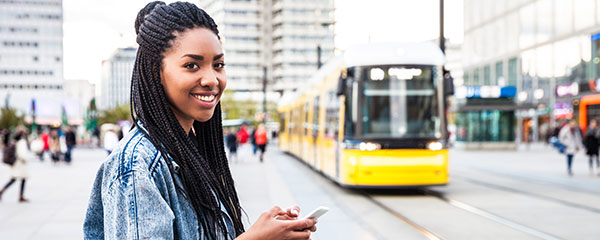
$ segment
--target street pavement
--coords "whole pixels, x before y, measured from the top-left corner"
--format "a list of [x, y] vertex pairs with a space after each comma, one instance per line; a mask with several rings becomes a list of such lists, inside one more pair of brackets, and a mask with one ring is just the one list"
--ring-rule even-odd
[[[317, 232], [313, 234], [313, 239], [428, 239], [422, 233], [407, 223], [406, 219], [431, 231], [445, 239], [596, 239], [600, 234], [600, 228], [596, 227], [600, 220], [600, 177], [590, 174], [587, 168], [587, 158], [581, 154], [575, 157], [574, 169], [575, 175], [570, 178], [566, 173], [566, 160], [553, 149], [542, 145], [533, 145], [515, 152], [503, 151], [464, 151], [456, 149], [451, 150], [451, 183], [447, 186], [430, 189], [461, 205], [453, 205], [439, 198], [409, 190], [364, 192], [342, 188], [292, 157], [277, 150], [273, 144], [268, 147], [264, 162], [259, 162], [258, 156], [252, 155], [250, 145], [244, 145], [239, 149], [238, 159], [230, 164], [242, 206], [245, 212], [244, 223], [248, 229], [261, 213], [276, 205], [284, 208], [298, 204], [302, 209], [302, 215], [321, 205], [329, 207], [331, 211], [319, 219]], [[26, 197], [30, 199], [30, 203], [18, 203], [19, 182], [15, 183], [3, 196], [0, 202], [0, 239], [81, 239], [83, 219], [95, 173], [106, 155], [105, 151], [97, 149], [79, 148], [73, 152], [74, 162], [69, 165], [35, 161], [30, 163], [30, 176], [26, 188]], [[0, 188], [9, 180], [9, 169], [4, 164], [0, 168]], [[462, 205], [482, 211], [478, 215]]]

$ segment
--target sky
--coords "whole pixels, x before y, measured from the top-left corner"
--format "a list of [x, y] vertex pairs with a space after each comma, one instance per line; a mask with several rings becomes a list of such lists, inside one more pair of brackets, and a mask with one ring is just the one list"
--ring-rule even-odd
[[[87, 80], [95, 84], [99, 83], [101, 76], [101, 62], [106, 59], [119, 47], [136, 46], [135, 39], [134, 21], [138, 11], [150, 1], [144, 0], [63, 0], [64, 28], [64, 79], [78, 79]], [[335, 44], [337, 49], [344, 49], [351, 45], [372, 42], [402, 42], [425, 41], [437, 38], [439, 33], [439, 0], [334, 0], [336, 9], [335, 18]], [[445, 34], [452, 42], [461, 43], [463, 35], [463, 0], [445, 0]], [[168, 3], [174, 1], [164, 1]]]

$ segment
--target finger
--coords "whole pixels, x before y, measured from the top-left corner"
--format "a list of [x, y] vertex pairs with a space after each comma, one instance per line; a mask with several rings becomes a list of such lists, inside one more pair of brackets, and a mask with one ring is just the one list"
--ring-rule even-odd
[[288, 229], [295, 230], [301, 230], [308, 229], [315, 225], [317, 221], [313, 218], [308, 218], [310, 219], [292, 220], [286, 222], [286, 226]]
[[314, 224], [309, 230], [312, 232], [316, 232], [317, 228], [316, 224], [315, 226]]
[[303, 231], [291, 231], [287, 234], [289, 239], [310, 239], [310, 232], [309, 230], [305, 230]]
[[270, 218], [274, 218], [280, 215], [283, 215], [287, 213], [280, 208], [281, 207], [276, 206], [274, 207], [268, 211], [268, 215]]
[[277, 220], [292, 220], [297, 219], [289, 216], [290, 215], [284, 214], [283, 215], [279, 215], [276, 217], [274, 218]]
[[295, 205], [289, 208], [288, 209], [288, 215], [292, 216], [293, 217], [297, 217], [299, 216], [300, 210], [299, 206]]

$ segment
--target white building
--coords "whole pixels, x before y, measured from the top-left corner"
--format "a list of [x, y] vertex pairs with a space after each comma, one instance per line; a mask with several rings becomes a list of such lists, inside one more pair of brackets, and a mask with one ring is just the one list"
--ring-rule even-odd
[[86, 80], [65, 80], [64, 84], [65, 102], [69, 102], [74, 105], [73, 109], [70, 109], [73, 116], [69, 118], [71, 119], [68, 121], [72, 124], [79, 124], [83, 123], [83, 119], [90, 102], [95, 96], [95, 86]]
[[227, 89], [256, 91], [262, 89], [263, 67], [266, 71], [269, 91], [292, 90], [297, 88], [306, 82], [317, 70], [317, 47], [321, 47], [321, 63], [326, 61], [334, 54], [334, 13], [333, 0], [200, 0], [200, 7], [206, 10], [215, 20], [219, 28], [226, 56], [227, 72], [229, 84]]
[[56, 119], [60, 117], [63, 100], [63, 33], [62, 29], [63, 17], [62, 0], [44, 0], [26, 1], [9, 0], [0, 2], [0, 99], [7, 101], [11, 107], [15, 108], [20, 112], [32, 116], [31, 107], [33, 98], [38, 103], [43, 103], [51, 109], [42, 109], [38, 106], [36, 115], [41, 119]]
[[130, 100], [130, 94], [131, 80], [137, 49], [133, 47], [129, 47], [127, 48], [119, 48], [106, 60], [102, 61], [102, 74], [101, 85], [97, 94], [99, 100], [99, 104], [98, 108], [102, 110], [114, 108], [120, 105], [129, 104]]

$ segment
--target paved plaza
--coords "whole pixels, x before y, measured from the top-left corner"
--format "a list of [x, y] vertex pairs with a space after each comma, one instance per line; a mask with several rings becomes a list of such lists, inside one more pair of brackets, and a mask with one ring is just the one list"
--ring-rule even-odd
[[[230, 165], [243, 207], [248, 217], [243, 219], [248, 228], [260, 214], [275, 205], [286, 207], [297, 204], [306, 212], [320, 205], [328, 206], [331, 211], [320, 219], [317, 233], [313, 234], [313, 239], [428, 239], [396, 215], [400, 214], [447, 239], [592, 239], [600, 234], [600, 229], [590, 226], [591, 222], [600, 222], [600, 210], [596, 207], [600, 201], [600, 177], [588, 173], [586, 156], [576, 155], [573, 178], [567, 175], [564, 157], [552, 149], [538, 144], [515, 152], [499, 151], [495, 152], [451, 150], [451, 182], [448, 186], [431, 188], [451, 199], [525, 227], [520, 228], [496, 221], [488, 216], [479, 215], [451, 205], [436, 198], [408, 191], [377, 192], [367, 193], [367, 198], [363, 192], [341, 188], [321, 175], [315, 173], [296, 159], [277, 150], [275, 146], [269, 146], [264, 162], [260, 163], [257, 156], [253, 156], [249, 144], [240, 148], [239, 159]], [[30, 176], [25, 191], [30, 203], [18, 203], [18, 181], [4, 194], [0, 203], [0, 239], [81, 239], [84, 214], [95, 173], [106, 155], [104, 151], [99, 149], [79, 148], [74, 151], [74, 162], [70, 165], [36, 161], [30, 163]], [[3, 164], [0, 168], [0, 186], [8, 181], [9, 169]], [[527, 233], [528, 228], [538, 231], [538, 235]], [[384, 210], [379, 203], [390, 208]], [[564, 217], [569, 221], [560, 223]]]

